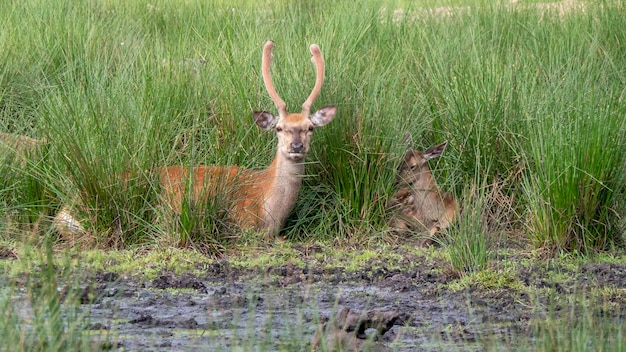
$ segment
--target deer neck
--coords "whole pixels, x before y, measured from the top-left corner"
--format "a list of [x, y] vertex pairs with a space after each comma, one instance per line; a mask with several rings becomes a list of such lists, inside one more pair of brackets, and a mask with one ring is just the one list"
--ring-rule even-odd
[[264, 202], [264, 218], [265, 226], [275, 233], [279, 231], [287, 217], [295, 205], [301, 185], [304, 172], [304, 159], [298, 162], [285, 158], [278, 150], [276, 156], [266, 170], [266, 175], [271, 181], [270, 186], [265, 193]]

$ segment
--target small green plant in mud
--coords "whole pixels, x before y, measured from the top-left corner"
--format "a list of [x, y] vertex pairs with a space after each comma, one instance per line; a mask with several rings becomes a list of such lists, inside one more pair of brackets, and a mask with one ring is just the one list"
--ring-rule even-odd
[[[111, 251], [103, 251], [98, 249], [84, 250], [75, 253], [66, 249], [63, 254], [59, 254], [55, 247], [55, 260], [63, 264], [63, 270], [67, 272], [76, 272], [91, 273], [104, 272], [117, 274], [129, 277], [139, 277], [150, 281], [165, 272], [170, 272], [177, 275], [188, 273], [198, 276], [202, 275], [213, 260], [200, 251], [187, 248], [183, 249], [168, 246], [144, 248], [140, 247], [131, 249]], [[34, 267], [44, 267], [46, 258], [29, 248], [23, 248], [15, 243], [1, 241], [0, 245], [7, 258], [19, 258], [19, 260], [0, 260], [0, 273], [12, 281], [29, 274], [30, 266], [22, 265], [23, 261]], [[71, 255], [71, 259], [63, 260]]]
[[487, 198], [486, 187], [478, 187], [475, 183], [469, 186], [462, 199], [462, 211], [458, 212], [455, 226], [447, 230], [441, 242], [443, 246], [448, 252], [452, 269], [460, 275], [482, 270], [488, 264], [491, 254], [489, 244], [491, 241], [486, 222], [485, 213], [489, 202]]
[[347, 273], [354, 273], [366, 271], [374, 271], [380, 269], [392, 271], [402, 269], [408, 269], [405, 265], [416, 265], [420, 263], [407, 263], [407, 258], [403, 253], [411, 253], [415, 249], [411, 246], [401, 247], [393, 247], [382, 243], [375, 249], [370, 249], [361, 247], [353, 248], [349, 245], [346, 249], [342, 246], [338, 247], [323, 245], [319, 254], [315, 255], [317, 264], [323, 265], [328, 268], [340, 268]]
[[524, 289], [523, 285], [516, 276], [516, 271], [511, 268], [494, 268], [486, 267], [479, 271], [474, 271], [470, 273], [467, 273], [460, 278], [446, 285], [447, 288], [453, 291], [459, 291], [470, 288], [477, 288], [483, 290], [505, 290], [520, 291]]
[[612, 307], [607, 310], [603, 300], [598, 301], [581, 289], [576, 291], [566, 302], [559, 298], [560, 294], [554, 290], [544, 295], [549, 299], [539, 302], [540, 295], [536, 294], [538, 317], [530, 321], [529, 329], [534, 339], [524, 342], [525, 350], [550, 351], [626, 351], [626, 328], [623, 323], [624, 307]]
[[233, 258], [230, 262], [231, 265], [238, 268], [258, 268], [262, 270], [273, 267], [279, 267], [289, 263], [300, 267], [304, 267], [305, 263], [300, 252], [295, 249], [293, 245], [287, 242], [278, 242], [270, 248], [264, 245], [261, 245], [255, 248], [255, 245], [251, 243], [242, 243], [234, 250], [239, 253], [232, 252]]
[[82, 263], [83, 270], [91, 272], [111, 272], [117, 274], [126, 275], [130, 277], [139, 277], [149, 280], [156, 278], [165, 271], [176, 274], [189, 273], [200, 276], [204, 273], [205, 267], [213, 261], [200, 251], [191, 249], [182, 249], [168, 246], [166, 247], [137, 248], [125, 250], [111, 251], [104, 252], [100, 250], [89, 250], [81, 251], [80, 260]]
[[[89, 324], [88, 313], [79, 308], [82, 294], [80, 271], [72, 273], [63, 270], [68, 264], [69, 258], [60, 260], [54, 256], [49, 244], [45, 253], [36, 254], [44, 259], [39, 264], [23, 258], [24, 275], [19, 276], [20, 284], [3, 284], [0, 293], [0, 308], [3, 318], [0, 322], [0, 351], [80, 351], [104, 348], [109, 345], [105, 336], [98, 336], [86, 331]], [[29, 253], [26, 257], [33, 256]]]

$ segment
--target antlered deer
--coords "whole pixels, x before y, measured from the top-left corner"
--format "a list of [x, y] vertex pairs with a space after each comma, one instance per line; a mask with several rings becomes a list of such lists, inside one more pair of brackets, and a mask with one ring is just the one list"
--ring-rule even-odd
[[[236, 223], [243, 228], [252, 228], [262, 231], [271, 236], [277, 234], [294, 206], [300, 189], [305, 168], [304, 161], [309, 149], [314, 128], [325, 125], [332, 121], [337, 111], [336, 106], [326, 106], [310, 115], [311, 106], [320, 93], [323, 84], [325, 65], [319, 47], [315, 44], [311, 45], [310, 49], [317, 73], [314, 87], [308, 98], [303, 104], [301, 113], [288, 113], [285, 102], [280, 98], [274, 87], [270, 72], [273, 42], [267, 41], [264, 46], [262, 61], [262, 74], [266, 88], [278, 111], [278, 117], [266, 111], [254, 112], [253, 116], [257, 125], [265, 130], [274, 130], [278, 139], [276, 155], [270, 165], [264, 169], [258, 170], [245, 169], [237, 166], [199, 166], [191, 168], [183, 166], [173, 166], [159, 168], [160, 185], [164, 196], [175, 212], [180, 212], [181, 205], [188, 179], [192, 181], [196, 202], [215, 193], [217, 185], [224, 184], [228, 187], [227, 201], [232, 205], [231, 214]], [[188, 177], [188, 172], [192, 172], [192, 178]]]
[[[320, 49], [316, 44], [310, 46], [313, 61], [316, 67], [316, 80], [313, 90], [303, 105], [301, 113], [287, 113], [285, 102], [280, 98], [274, 87], [270, 72], [273, 42], [269, 41], [264, 44], [262, 60], [262, 74], [265, 86], [278, 111], [278, 117], [266, 111], [252, 113], [256, 124], [264, 130], [274, 130], [278, 139], [278, 144], [276, 154], [271, 164], [264, 169], [256, 170], [247, 169], [236, 166], [165, 166], [156, 169], [163, 199], [170, 206], [174, 213], [180, 214], [183, 202], [190, 190], [193, 202], [202, 202], [219, 192], [225, 198], [231, 218], [242, 228], [251, 228], [264, 232], [266, 236], [276, 235], [282, 227], [285, 220], [295, 205], [305, 168], [304, 162], [309, 149], [314, 128], [325, 125], [332, 121], [337, 111], [336, 106], [326, 106], [311, 114], [310, 109], [321, 90], [323, 84], [325, 65]], [[62, 234], [74, 235], [78, 232], [84, 231], [78, 222], [71, 215], [66, 206], [55, 218], [55, 225]]]
[[441, 155], [448, 142], [444, 143], [431, 147], [424, 151], [411, 149], [406, 152], [404, 158], [399, 167], [396, 182], [397, 190], [390, 200], [389, 207], [394, 214], [390, 224], [391, 228], [397, 232], [404, 232], [411, 231], [421, 233], [429, 232], [431, 239], [438, 230], [448, 228], [453, 220], [457, 207], [457, 202], [451, 194], [441, 192], [437, 186], [428, 166], [428, 161]]

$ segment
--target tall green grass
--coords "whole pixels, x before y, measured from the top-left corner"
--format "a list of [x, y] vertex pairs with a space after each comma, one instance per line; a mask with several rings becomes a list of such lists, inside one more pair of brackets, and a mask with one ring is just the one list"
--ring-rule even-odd
[[[270, 2], [176, 1], [89, 1], [78, 5], [62, 0], [51, 2], [33, 0], [0, 4], [0, 18], [5, 27], [0, 36], [0, 130], [47, 139], [47, 151], [23, 170], [30, 181], [2, 181], [0, 215], [9, 222], [28, 226], [40, 214], [49, 217], [63, 204], [72, 204], [91, 236], [89, 241], [103, 246], [121, 246], [166, 241], [179, 235], [181, 245], [203, 237], [184, 238], [200, 227], [206, 212], [188, 218], [184, 237], [159, 210], [160, 193], [150, 170], [159, 165], [235, 164], [254, 168], [266, 166], [274, 156], [275, 139], [253, 125], [251, 110], [274, 110], [260, 78], [261, 48], [267, 38], [275, 41], [273, 72], [275, 85], [291, 111], [298, 111], [313, 85], [314, 74], [307, 45], [319, 43], [328, 66], [324, 88], [313, 109], [338, 103], [339, 115], [330, 125], [315, 132], [305, 183], [284, 233], [297, 240], [342, 237], [365, 241], [386, 233], [386, 200], [392, 192], [404, 132], [411, 131], [417, 148], [448, 140], [450, 145], [435, 173], [439, 185], [461, 197], [476, 179], [502, 183], [505, 195], [517, 201], [512, 212], [537, 247], [583, 250], [606, 248], [624, 236], [617, 223], [623, 217], [626, 182], [624, 96], [626, 58], [623, 7], [614, 2], [586, 3], [584, 11], [574, 9], [563, 14], [530, 4], [480, 4], [433, 13], [412, 3], [394, 12], [388, 2]], [[33, 216], [15, 219], [13, 208], [36, 209]], [[131, 176], [127, 183], [120, 180], [125, 173]]]
[[493, 248], [489, 248], [495, 234], [489, 234], [488, 221], [485, 216], [485, 211], [492, 204], [489, 204], [489, 194], [486, 186], [479, 183], [468, 189], [463, 198], [462, 211], [456, 218], [454, 227], [446, 230], [446, 234], [440, 242], [448, 251], [452, 268], [459, 276], [468, 273], [477, 272], [484, 268], [488, 264]]
[[524, 119], [527, 138], [523, 144], [524, 156], [528, 158], [528, 174], [524, 181], [523, 194], [527, 197], [529, 236], [536, 245], [586, 251], [596, 248], [607, 248], [621, 236], [617, 223], [624, 213], [619, 204], [624, 195], [626, 183], [624, 148], [626, 126], [623, 85], [626, 80], [625, 71], [616, 65], [625, 58], [620, 34], [611, 31], [620, 11], [605, 8], [593, 13], [611, 25], [600, 28], [596, 19], [590, 19], [579, 13], [575, 13], [562, 20], [562, 25], [543, 28], [534, 32], [534, 42], [547, 43], [545, 48], [531, 42], [528, 50], [535, 59], [536, 89], [525, 98], [535, 100], [550, 92], [550, 99], [530, 106]]

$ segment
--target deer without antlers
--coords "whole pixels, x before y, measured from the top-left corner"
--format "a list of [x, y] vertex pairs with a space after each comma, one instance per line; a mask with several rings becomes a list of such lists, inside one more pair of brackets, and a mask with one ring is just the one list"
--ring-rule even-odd
[[443, 193], [437, 186], [428, 166], [428, 161], [441, 155], [448, 143], [447, 142], [434, 146], [422, 151], [410, 148], [405, 154], [404, 158], [399, 167], [396, 182], [398, 189], [389, 202], [389, 207], [394, 213], [390, 226], [395, 232], [404, 232], [411, 231], [421, 233], [428, 232], [431, 237], [424, 242], [428, 243], [438, 230], [448, 228], [453, 220], [457, 209], [457, 202], [451, 194]]
[[[278, 111], [278, 117], [266, 111], [253, 112], [254, 120], [259, 127], [265, 130], [274, 130], [278, 139], [276, 155], [270, 165], [260, 170], [243, 169], [237, 166], [199, 166], [191, 168], [182, 166], [163, 167], [159, 169], [161, 188], [166, 200], [170, 203], [175, 213], [180, 211], [187, 180], [191, 180], [196, 202], [215, 193], [215, 187], [220, 184], [225, 184], [229, 188], [226, 195], [230, 204], [232, 219], [243, 228], [251, 228], [266, 232], [266, 236], [277, 235], [296, 202], [305, 168], [304, 161], [309, 149], [314, 128], [325, 125], [332, 121], [337, 111], [336, 106], [326, 106], [311, 114], [310, 110], [313, 103], [320, 93], [323, 84], [325, 65], [320, 49], [316, 44], [310, 46], [313, 61], [316, 67], [316, 80], [313, 90], [303, 105], [301, 113], [288, 113], [285, 102], [280, 98], [273, 84], [270, 70], [273, 42], [269, 41], [264, 44], [262, 60], [262, 74], [265, 86]], [[189, 178], [189, 171], [193, 175]]]

